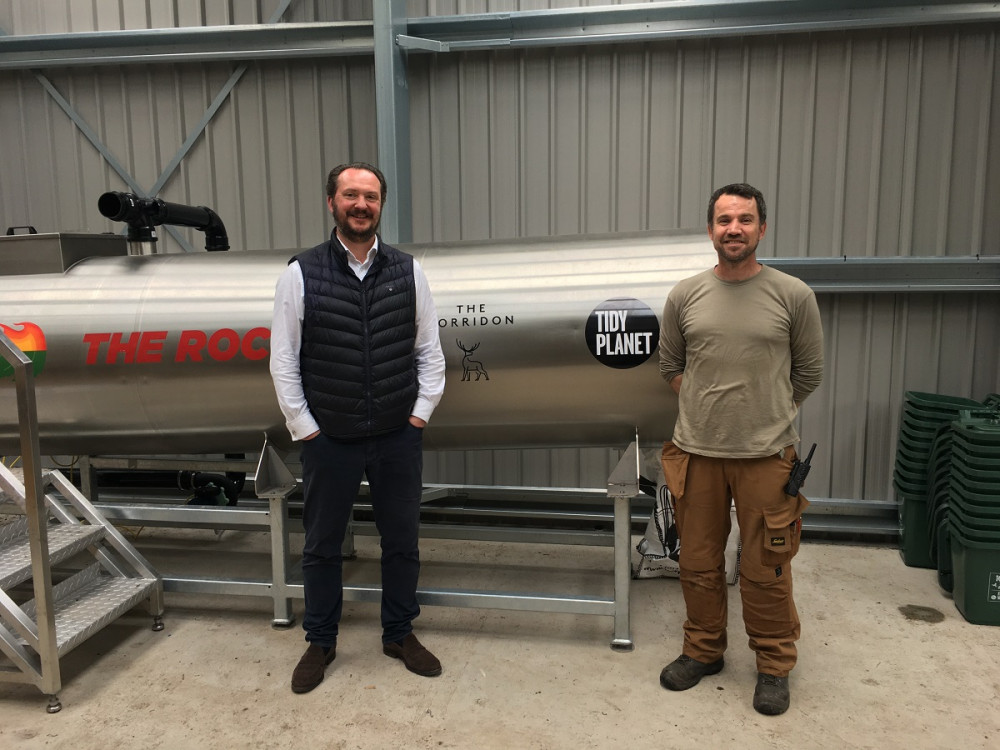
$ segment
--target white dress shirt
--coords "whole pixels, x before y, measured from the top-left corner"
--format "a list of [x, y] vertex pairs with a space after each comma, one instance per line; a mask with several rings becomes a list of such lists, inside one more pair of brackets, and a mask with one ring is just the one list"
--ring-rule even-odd
[[[292, 439], [299, 440], [318, 431], [319, 427], [308, 407], [302, 385], [300, 367], [300, 352], [304, 311], [304, 281], [299, 262], [293, 260], [282, 273], [276, 284], [271, 332], [270, 369], [278, 401]], [[413, 416], [428, 422], [443, 393], [445, 380], [445, 361], [439, 338], [437, 315], [427, 278], [415, 258], [413, 264], [416, 301], [416, 334], [414, 350], [418, 381], [418, 394], [411, 412]], [[359, 262], [334, 236], [332, 251], [346, 253], [350, 268], [362, 281], [370, 269], [379, 247], [378, 237], [363, 263]]]

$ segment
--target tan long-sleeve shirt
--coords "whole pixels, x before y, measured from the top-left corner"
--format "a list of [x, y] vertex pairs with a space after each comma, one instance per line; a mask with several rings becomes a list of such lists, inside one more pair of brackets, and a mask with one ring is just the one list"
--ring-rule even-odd
[[740, 282], [721, 281], [711, 269], [682, 281], [671, 290], [664, 309], [660, 338], [660, 372], [666, 381], [683, 374], [679, 396], [679, 414], [672, 441], [685, 451], [712, 457], [747, 458], [767, 456], [799, 441], [794, 425], [797, 407], [821, 383], [823, 368], [823, 331], [814, 292], [802, 281], [765, 265], [757, 275]]

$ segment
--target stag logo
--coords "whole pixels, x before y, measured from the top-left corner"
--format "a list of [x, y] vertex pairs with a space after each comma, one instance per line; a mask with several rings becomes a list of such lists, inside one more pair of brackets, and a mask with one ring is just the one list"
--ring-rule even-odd
[[488, 382], [489, 378], [488, 374], [482, 363], [471, 358], [472, 353], [479, 348], [480, 342], [469, 348], [465, 347], [460, 340], [456, 340], [457, 345], [465, 353], [462, 361], [463, 371], [462, 381], [470, 381], [472, 373], [475, 373], [475, 380], [479, 381], [480, 377], [484, 377]]

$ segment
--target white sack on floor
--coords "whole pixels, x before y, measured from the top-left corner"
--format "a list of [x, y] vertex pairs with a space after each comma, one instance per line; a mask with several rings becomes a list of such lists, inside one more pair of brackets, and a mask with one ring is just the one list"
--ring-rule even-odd
[[[654, 508], [644, 536], [636, 547], [640, 557], [633, 570], [633, 577], [638, 579], [664, 576], [671, 577], [679, 577], [679, 558], [681, 541], [677, 532], [671, 494], [661, 478], [657, 490]], [[731, 505], [731, 528], [725, 552], [726, 579], [729, 584], [734, 584], [738, 580], [740, 542], [735, 510]]]

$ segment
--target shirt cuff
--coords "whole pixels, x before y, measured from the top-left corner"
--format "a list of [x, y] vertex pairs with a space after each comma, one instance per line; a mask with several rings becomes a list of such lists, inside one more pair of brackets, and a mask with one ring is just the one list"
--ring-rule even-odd
[[423, 397], [418, 396], [411, 410], [411, 415], [427, 422], [429, 422], [435, 406], [431, 401]]
[[316, 421], [308, 410], [307, 412], [293, 420], [286, 422], [286, 426], [293, 440], [298, 441], [316, 432], [320, 429]]

